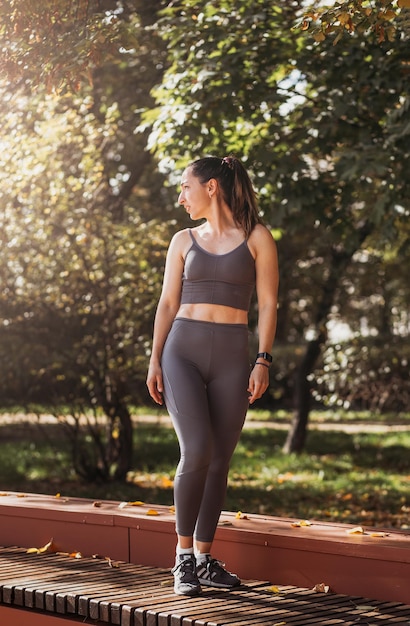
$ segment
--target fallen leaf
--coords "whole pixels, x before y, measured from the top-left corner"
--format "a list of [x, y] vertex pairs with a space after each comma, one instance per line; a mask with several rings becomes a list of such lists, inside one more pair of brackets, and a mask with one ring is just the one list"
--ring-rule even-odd
[[151, 516], [157, 516], [161, 514], [157, 511], [158, 510], [153, 509], [149, 509], [146, 511], [146, 515]]
[[122, 509], [128, 506], [143, 506], [145, 503], [141, 501], [133, 501], [131, 502], [123, 502], [119, 504], [118, 508]]
[[232, 522], [231, 522], [227, 520], [223, 520], [218, 523], [218, 526], [233, 526]]
[[99, 508], [100, 507], [102, 506], [102, 502], [98, 501], [94, 501], [92, 506], [95, 507]]
[[31, 554], [41, 554], [47, 552], [56, 552], [56, 548], [53, 542], [53, 538], [46, 544], [40, 548], [29, 548], [26, 553]]
[[378, 538], [381, 537], [385, 537], [389, 536], [389, 533], [385, 532], [372, 532], [371, 534], [370, 532], [370, 537]]
[[328, 593], [330, 589], [330, 587], [324, 583], [318, 583], [320, 584], [316, 584], [313, 588], [313, 591], [317, 593]]
[[60, 493], [56, 493], [58, 494], [55, 494], [55, 498], [61, 498], [61, 494]]
[[22, 493], [20, 493], [18, 494], [17, 495], [18, 498], [23, 498], [27, 497], [27, 495]]
[[248, 516], [240, 511], [238, 511], [235, 516], [237, 520], [238, 519], [249, 519]]
[[280, 622], [278, 622], [273, 624], [273, 626], [285, 626], [286, 624], [286, 622], [284, 621]]
[[368, 612], [379, 611], [379, 608], [371, 605], [357, 605], [356, 608], [357, 609], [359, 610]]
[[355, 527], [346, 531], [346, 533], [352, 535], [361, 534], [365, 534], [364, 531], [364, 529], [360, 526], [356, 526], [358, 527]]
[[278, 587], [274, 585], [274, 586], [269, 587], [268, 590], [269, 591], [275, 594], [277, 594], [281, 593], [279, 588]]
[[174, 580], [172, 579], [167, 580], [161, 581], [160, 586], [163, 587], [170, 587], [174, 585]]
[[70, 552], [68, 556], [71, 558], [80, 559], [82, 558], [82, 554], [79, 552], [72, 552], [71, 554]]
[[169, 508], [169, 512], [173, 514], [174, 514], [176, 510], [175, 506], [170, 506]]
[[9, 496], [10, 494], [5, 492], [1, 492], [0, 495], [0, 497]]
[[301, 521], [291, 523], [291, 526], [296, 528], [297, 527], [308, 527], [312, 526], [312, 523], [308, 520], [299, 520]]

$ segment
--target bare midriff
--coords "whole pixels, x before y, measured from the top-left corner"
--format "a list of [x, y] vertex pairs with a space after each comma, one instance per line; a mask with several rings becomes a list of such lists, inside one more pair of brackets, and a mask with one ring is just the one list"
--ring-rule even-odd
[[218, 323], [235, 324], [248, 324], [248, 316], [247, 311], [223, 305], [210, 304], [204, 303], [196, 303], [194, 304], [182, 304], [179, 309], [176, 317], [182, 317], [194, 320]]

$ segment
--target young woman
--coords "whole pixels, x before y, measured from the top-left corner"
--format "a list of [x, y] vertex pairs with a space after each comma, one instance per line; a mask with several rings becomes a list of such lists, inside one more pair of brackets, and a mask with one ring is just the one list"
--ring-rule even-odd
[[[261, 222], [251, 181], [241, 162], [233, 157], [206, 157], [193, 162], [184, 171], [178, 200], [193, 220], [204, 220], [199, 226], [177, 232], [172, 239], [167, 255], [162, 292], [155, 317], [152, 351], [146, 384], [154, 401], [161, 405], [164, 399], [179, 441], [181, 455], [174, 482], [177, 542], [174, 591], [180, 595], [198, 595], [202, 585], [230, 588], [240, 584], [239, 578], [226, 570], [221, 562], [211, 557], [211, 548], [225, 496], [230, 461], [240, 436], [248, 407], [266, 391], [269, 381], [270, 352], [276, 329], [278, 274], [276, 246], [270, 232]], [[248, 312], [252, 294], [255, 288], [258, 302], [258, 329], [259, 349], [253, 366], [249, 366], [248, 337]]]

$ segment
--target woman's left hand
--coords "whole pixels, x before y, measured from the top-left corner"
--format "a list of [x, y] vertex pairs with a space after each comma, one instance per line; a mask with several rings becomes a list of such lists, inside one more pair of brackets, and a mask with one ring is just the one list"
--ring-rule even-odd
[[250, 393], [249, 398], [249, 403], [251, 404], [262, 396], [268, 387], [269, 385], [269, 369], [263, 365], [259, 365], [255, 364], [250, 374], [249, 383], [247, 391]]

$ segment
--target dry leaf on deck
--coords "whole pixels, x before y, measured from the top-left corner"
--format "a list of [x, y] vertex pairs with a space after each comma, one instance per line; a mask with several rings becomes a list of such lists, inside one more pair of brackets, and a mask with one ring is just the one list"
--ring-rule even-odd
[[128, 506], [143, 506], [145, 503], [141, 501], [134, 501], [132, 502], [123, 502], [119, 504], [118, 508], [122, 509]]
[[53, 538], [46, 544], [40, 548], [29, 548], [26, 553], [31, 554], [41, 554], [47, 552], [56, 552], [56, 547], [53, 542]]
[[365, 534], [364, 530], [361, 526], [357, 526], [352, 529], [347, 530], [346, 533], [349, 534], [353, 535], [360, 534]]
[[316, 584], [313, 588], [313, 591], [317, 593], [327, 593], [330, 591], [330, 587], [324, 583], [318, 583], [320, 584]]
[[151, 516], [157, 516], [161, 514], [157, 511], [158, 510], [153, 509], [149, 509], [146, 511], [146, 515]]
[[296, 527], [294, 528], [303, 527], [308, 527], [312, 526], [312, 523], [308, 520], [299, 520], [301, 521], [293, 522], [291, 523], [291, 527]]

